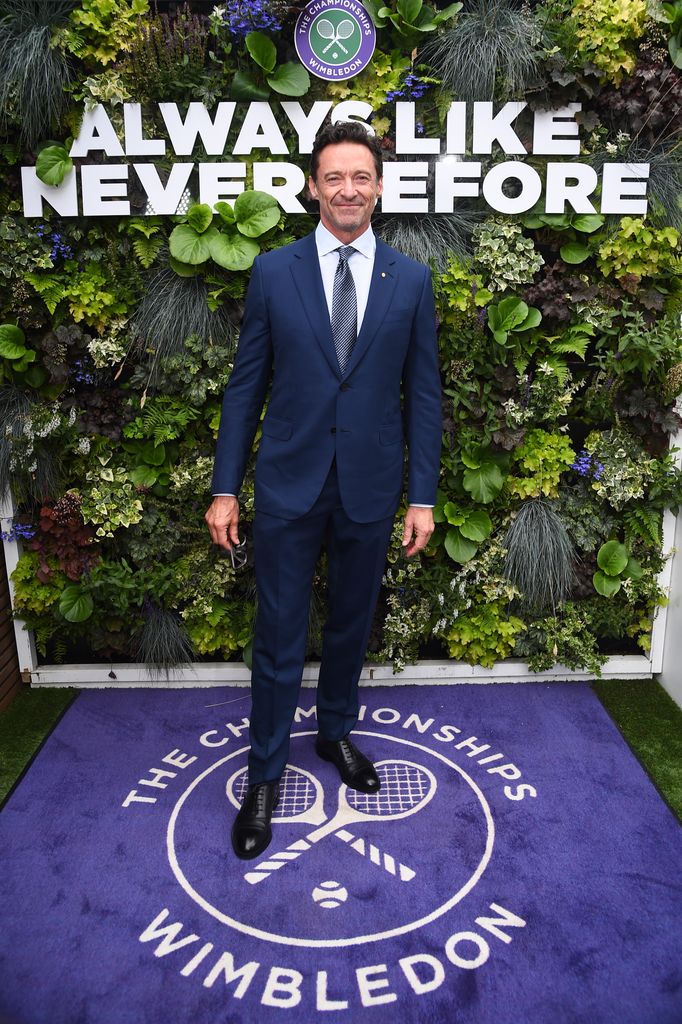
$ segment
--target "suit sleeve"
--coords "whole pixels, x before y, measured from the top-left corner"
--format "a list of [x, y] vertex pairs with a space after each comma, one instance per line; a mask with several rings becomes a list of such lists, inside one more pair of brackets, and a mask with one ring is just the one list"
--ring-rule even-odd
[[430, 271], [424, 267], [424, 278], [412, 329], [412, 335], [403, 371], [403, 386], [408, 454], [408, 502], [412, 504], [435, 505], [440, 465], [442, 433], [442, 417], [441, 390], [436, 332], [435, 305]]
[[272, 366], [272, 348], [270, 324], [260, 259], [255, 260], [249, 285], [235, 363], [224, 394], [216, 451], [211, 493], [239, 493], [264, 402]]

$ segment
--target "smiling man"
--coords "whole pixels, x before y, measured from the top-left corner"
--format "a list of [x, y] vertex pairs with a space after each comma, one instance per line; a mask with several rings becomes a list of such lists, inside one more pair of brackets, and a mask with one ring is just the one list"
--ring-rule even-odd
[[405, 441], [408, 449], [408, 504], [402, 544], [408, 557], [425, 547], [432, 532], [441, 442], [441, 409], [433, 295], [429, 269], [395, 252], [375, 237], [369, 223], [383, 187], [379, 142], [358, 123], [345, 122], [322, 129], [313, 144], [309, 190], [320, 206], [320, 224], [309, 236], [258, 258], [254, 264], [235, 364], [224, 397], [213, 479], [214, 500], [205, 516], [213, 541], [228, 550], [239, 544], [239, 492], [269, 383], [272, 387], [256, 464], [254, 537], [258, 608], [253, 650], [248, 793], [232, 827], [232, 845], [239, 858], [257, 857], [271, 841], [271, 820], [289, 750], [289, 737], [303, 670], [313, 573], [322, 546], [327, 551], [329, 603], [317, 692], [317, 755], [337, 766], [341, 779], [351, 788], [373, 793], [381, 786], [373, 765], [348, 737], [358, 718], [358, 685], [394, 518], [402, 492]]

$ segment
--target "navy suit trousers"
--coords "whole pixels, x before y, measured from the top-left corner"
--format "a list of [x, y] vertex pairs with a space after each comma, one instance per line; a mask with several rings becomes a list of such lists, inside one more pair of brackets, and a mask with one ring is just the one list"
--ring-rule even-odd
[[321, 549], [326, 548], [328, 564], [329, 613], [323, 632], [323, 649], [317, 693], [318, 730], [325, 739], [339, 740], [355, 726], [359, 710], [358, 685], [391, 534], [393, 516], [369, 523], [356, 523], [345, 514], [340, 497], [335, 461], [311, 511], [297, 519], [285, 519], [256, 511], [254, 526], [254, 541], [258, 607], [253, 648], [249, 770], [249, 784], [275, 780], [282, 775], [288, 756], [290, 730], [297, 705], [304, 664], [313, 574]]

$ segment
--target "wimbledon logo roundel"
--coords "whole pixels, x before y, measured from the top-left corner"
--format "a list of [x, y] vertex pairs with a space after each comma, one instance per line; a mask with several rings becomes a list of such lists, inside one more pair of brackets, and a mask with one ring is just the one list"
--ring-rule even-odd
[[317, 77], [328, 80], [340, 80], [352, 78], [358, 74], [368, 65], [375, 48], [376, 36], [374, 25], [363, 5], [355, 0], [313, 0], [302, 9], [297, 21], [295, 31], [295, 45], [299, 58], [308, 71]]

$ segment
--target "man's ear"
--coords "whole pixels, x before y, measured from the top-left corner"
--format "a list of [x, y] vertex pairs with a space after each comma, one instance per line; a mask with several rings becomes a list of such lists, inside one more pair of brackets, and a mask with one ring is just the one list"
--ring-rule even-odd
[[319, 198], [316, 186], [313, 178], [309, 175], [308, 182], [308, 186], [309, 192], [312, 198], [316, 200]]

